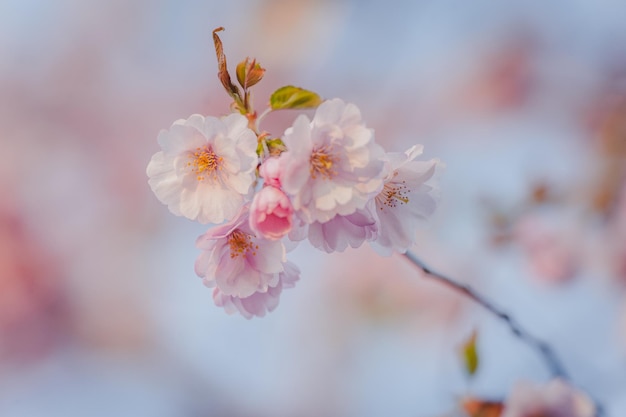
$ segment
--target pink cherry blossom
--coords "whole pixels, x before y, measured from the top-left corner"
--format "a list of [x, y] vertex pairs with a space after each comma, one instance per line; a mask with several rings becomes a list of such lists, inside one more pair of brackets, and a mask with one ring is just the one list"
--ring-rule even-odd
[[279, 280], [275, 286], [271, 286], [264, 292], [258, 291], [247, 297], [241, 298], [234, 296], [227, 296], [218, 288], [214, 288], [213, 297], [214, 301], [217, 306], [223, 307], [228, 314], [233, 314], [238, 312], [248, 319], [255, 316], [262, 317], [268, 312], [273, 311], [278, 305], [280, 295], [283, 289], [293, 288], [299, 277], [300, 272], [297, 266], [291, 262], [287, 262], [284, 266], [284, 271], [279, 274]]
[[250, 208], [250, 227], [257, 235], [266, 239], [276, 240], [281, 238], [290, 232], [292, 228], [293, 208], [289, 199], [285, 193], [277, 187], [271, 186], [265, 186], [255, 195]]
[[195, 269], [197, 275], [203, 278], [203, 283], [208, 287], [217, 287], [224, 296], [234, 296], [240, 298], [246, 298], [257, 292], [267, 292], [270, 287], [275, 287], [279, 281], [279, 274], [284, 271], [286, 259], [284, 245], [279, 241], [259, 239], [250, 228], [248, 209], [244, 208], [236, 218], [229, 222], [211, 229], [197, 239], [196, 246], [203, 251], [196, 260]]
[[504, 411], [501, 417], [532, 417], [539, 416], [562, 417], [595, 417], [595, 408], [589, 397], [584, 393], [578, 390], [559, 379], [555, 379], [542, 386], [537, 386], [527, 382], [520, 382], [514, 386], [506, 402]]
[[174, 122], [170, 129], [161, 131], [158, 138], [162, 150], [153, 156], [147, 168], [150, 186], [157, 197], [162, 203], [166, 204], [172, 213], [205, 223], [220, 223], [236, 215], [246, 200], [256, 178], [255, 171], [258, 161], [256, 153], [257, 141], [255, 133], [247, 127], [248, 120], [240, 114], [232, 114], [221, 119], [201, 116], [196, 114], [187, 119]]
[[415, 242], [417, 230], [421, 222], [429, 217], [435, 210], [438, 200], [436, 187], [431, 181], [439, 165], [438, 160], [422, 161], [413, 160], [422, 154], [423, 146], [414, 146], [403, 153], [387, 153], [387, 159], [386, 176], [384, 180], [384, 186], [375, 198], [376, 214], [378, 219], [379, 231], [374, 247], [382, 254], [389, 254], [393, 251], [404, 252]]
[[280, 155], [280, 182], [284, 191], [291, 197], [293, 205], [307, 223], [328, 221], [337, 215], [348, 215], [365, 206], [369, 199], [379, 192], [382, 186], [383, 154], [382, 148], [374, 142], [373, 130], [367, 128], [362, 121], [359, 109], [354, 104], [347, 104], [337, 98], [323, 103], [318, 108], [312, 121], [303, 115], [297, 118], [292, 127], [286, 130], [283, 140], [288, 150]]
[[329, 253], [337, 251], [342, 253], [348, 246], [355, 248], [361, 246], [363, 242], [376, 239], [378, 227], [374, 215], [372, 214], [373, 208], [369, 209], [367, 205], [365, 209], [359, 209], [355, 213], [345, 216], [338, 215], [329, 221], [324, 223], [315, 222], [309, 225], [308, 232], [308, 237], [311, 244], [315, 247]]
[[572, 217], [565, 215], [561, 209], [558, 213], [545, 212], [528, 214], [520, 218], [514, 228], [514, 236], [529, 259], [529, 266], [536, 277], [542, 281], [555, 284], [565, 282], [573, 278], [579, 270], [581, 262], [581, 255], [576, 245], [581, 239], [576, 230], [576, 224]]

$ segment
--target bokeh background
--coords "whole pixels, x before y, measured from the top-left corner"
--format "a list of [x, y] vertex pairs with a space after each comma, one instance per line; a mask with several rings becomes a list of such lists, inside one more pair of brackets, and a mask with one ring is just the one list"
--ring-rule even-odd
[[[1, 0], [0, 9], [0, 417], [135, 416], [178, 417], [457, 416], [464, 395], [502, 400], [516, 380], [546, 381], [550, 375], [539, 358], [482, 309], [424, 277], [401, 257], [379, 258], [367, 247], [327, 256], [302, 243], [290, 256], [304, 272], [296, 288], [284, 292], [278, 309], [261, 320], [228, 315], [212, 304], [211, 293], [194, 274], [195, 240], [205, 227], [170, 214], [149, 191], [144, 167], [157, 149], [157, 131], [190, 114], [220, 115], [227, 113], [229, 100], [218, 81], [211, 31], [219, 26], [231, 69], [246, 56], [256, 57], [268, 71], [254, 93], [260, 109], [273, 89], [291, 83], [355, 103], [386, 150], [401, 151], [416, 143], [425, 144], [425, 157], [439, 157], [447, 166], [441, 181], [442, 207], [420, 235], [414, 251], [433, 267], [475, 287], [556, 348], [575, 384], [602, 401], [609, 416], [626, 416], [626, 24], [626, 3], [619, 0], [494, 1], [270, 0], [190, 1], [158, 0]], [[465, 374], [458, 350], [474, 329], [478, 331], [479, 371], [471, 381]], [[279, 134], [293, 120], [295, 113], [270, 114], [265, 128]]]

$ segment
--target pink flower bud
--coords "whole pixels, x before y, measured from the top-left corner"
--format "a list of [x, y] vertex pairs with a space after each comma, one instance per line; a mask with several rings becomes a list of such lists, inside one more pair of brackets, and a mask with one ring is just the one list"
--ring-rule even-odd
[[289, 199], [285, 193], [277, 187], [271, 186], [266, 186], [259, 192], [255, 196], [252, 202], [250, 210], [250, 227], [258, 236], [266, 239], [275, 240], [279, 239], [288, 234], [292, 228], [293, 208]]
[[265, 160], [259, 169], [259, 173], [264, 179], [265, 185], [268, 185], [280, 188], [281, 186], [280, 178], [281, 164], [278, 158], [273, 157]]

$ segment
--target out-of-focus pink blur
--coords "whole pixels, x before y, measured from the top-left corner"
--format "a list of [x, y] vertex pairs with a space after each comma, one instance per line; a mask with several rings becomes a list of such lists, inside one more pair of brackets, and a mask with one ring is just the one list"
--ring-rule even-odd
[[[617, 0], [540, 2], [386, 1], [324, 0], [145, 1], [7, 0], [0, 6], [0, 417], [25, 416], [437, 416], [453, 414], [464, 394], [502, 399], [518, 379], [546, 380], [549, 376], [540, 359], [483, 310], [422, 275], [399, 256], [380, 258], [368, 247], [328, 256], [303, 243], [291, 255], [304, 273], [295, 288], [285, 292], [277, 309], [261, 320], [225, 315], [194, 273], [195, 240], [206, 228], [173, 215], [150, 193], [145, 172], [160, 130], [194, 113], [218, 116], [228, 113], [229, 99], [218, 81], [211, 31], [219, 26], [231, 69], [247, 56], [256, 57], [268, 72], [253, 94], [260, 110], [273, 90], [290, 83], [357, 104], [379, 142], [389, 151], [402, 151], [415, 143], [425, 144], [425, 158], [439, 157], [447, 166], [441, 183], [442, 207], [422, 232], [413, 251], [436, 269], [471, 284], [555, 347], [577, 385], [604, 403], [610, 416], [626, 415], [626, 153], [626, 4]], [[465, 377], [458, 349], [474, 328], [479, 332], [480, 370], [471, 382]], [[279, 136], [297, 114], [289, 111], [268, 115], [264, 128]]]

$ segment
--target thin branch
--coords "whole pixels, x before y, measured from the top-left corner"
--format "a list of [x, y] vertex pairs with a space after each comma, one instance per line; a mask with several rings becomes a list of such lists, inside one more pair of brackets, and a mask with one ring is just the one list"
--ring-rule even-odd
[[[414, 254], [407, 251], [404, 255], [409, 261], [420, 269], [428, 276], [442, 283], [466, 296], [482, 306], [505, 323], [516, 337], [538, 352], [551, 372], [554, 377], [559, 377], [565, 379], [569, 379], [565, 370], [561, 362], [549, 344], [531, 334], [526, 330], [510, 315], [494, 305], [487, 299], [477, 293], [469, 286], [465, 284], [459, 283], [452, 279], [434, 271], [429, 267]], [[593, 399], [598, 417], [604, 416], [604, 407], [597, 399]]]
[[567, 374], [561, 362], [550, 346], [544, 341], [532, 335], [526, 330], [511, 316], [494, 305], [484, 297], [476, 293], [472, 288], [465, 284], [459, 283], [431, 269], [426, 265], [416, 256], [410, 252], [406, 252], [404, 255], [408, 260], [429, 276], [441, 282], [466, 296], [482, 306], [494, 315], [506, 323], [509, 328], [514, 335], [538, 352], [551, 372], [554, 377], [559, 377], [567, 379]]

